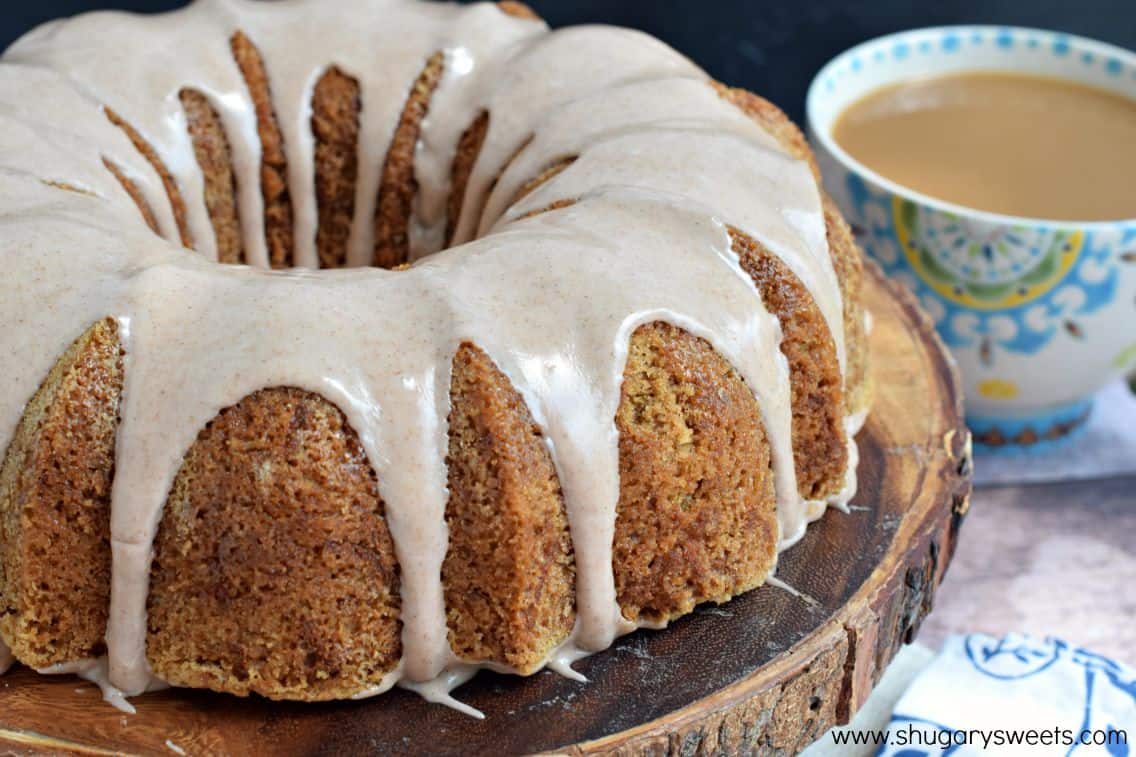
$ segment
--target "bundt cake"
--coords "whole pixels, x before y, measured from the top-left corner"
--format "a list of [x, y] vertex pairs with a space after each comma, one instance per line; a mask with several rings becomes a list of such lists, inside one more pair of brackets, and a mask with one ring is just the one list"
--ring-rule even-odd
[[764, 582], [807, 524], [854, 491], [855, 435], [868, 405], [859, 257], [846, 226], [822, 192], [806, 141], [778, 109], [755, 95], [718, 84], [681, 55], [642, 33], [598, 26], [551, 30], [519, 3], [456, 5], [395, 0], [204, 0], [161, 16], [100, 12], [42, 26], [10, 47], [0, 66], [0, 253], [3, 257], [0, 416], [0, 662], [89, 676], [117, 701], [166, 684], [281, 699], [320, 700], [374, 695], [397, 683], [439, 700], [480, 667], [526, 675], [548, 666], [572, 676], [571, 662], [642, 626], [659, 627], [704, 602], [723, 602]]

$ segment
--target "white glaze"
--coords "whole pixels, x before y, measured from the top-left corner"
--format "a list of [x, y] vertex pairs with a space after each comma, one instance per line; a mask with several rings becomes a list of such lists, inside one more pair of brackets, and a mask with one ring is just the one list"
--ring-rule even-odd
[[[104, 701], [126, 714], [136, 715], [136, 711], [123, 692], [111, 683], [109, 675], [108, 659], [105, 655], [98, 658], [91, 658], [56, 664], [35, 670], [42, 675], [75, 675], [96, 685], [101, 691]], [[157, 691], [168, 688], [163, 682], [154, 679], [145, 691]]]
[[[758, 399], [772, 449], [782, 547], [796, 541], [819, 509], [798, 497], [791, 448], [788, 366], [779, 348], [781, 332], [731, 248], [726, 225], [741, 227], [782, 258], [813, 294], [845, 363], [840, 293], [827, 247], [819, 193], [807, 164], [787, 157], [770, 137], [713, 92], [701, 71], [661, 43], [635, 32], [593, 26], [548, 33], [541, 23], [507, 18], [491, 5], [458, 6], [379, 0], [351, 4], [349, 23], [324, 0], [201, 0], [185, 10], [156, 17], [101, 12], [45, 26], [16, 43], [0, 65], [0, 197], [5, 283], [2, 350], [0, 444], [7, 446], [26, 403], [61, 352], [96, 319], [116, 317], [126, 354], [111, 520], [113, 566], [107, 661], [58, 669], [108, 670], [101, 683], [130, 697], [156, 684], [145, 658], [146, 604], [152, 546], [166, 496], [184, 453], [216, 412], [263, 387], [292, 386], [318, 393], [343, 410], [375, 469], [402, 575], [403, 660], [366, 697], [400, 683], [437, 702], [479, 667], [507, 668], [457, 659], [448, 646], [440, 571], [447, 545], [445, 464], [451, 360], [463, 340], [478, 344], [518, 389], [544, 433], [564, 492], [577, 569], [577, 624], [569, 639], [548, 655], [547, 665], [567, 674], [571, 662], [635, 628], [618, 610], [611, 561], [619, 478], [616, 415], [629, 336], [641, 324], [663, 319], [709, 341], [738, 371]], [[314, 272], [316, 224], [309, 100], [314, 83], [331, 64], [358, 78], [361, 88], [359, 175], [348, 263], [366, 265], [373, 245], [373, 212], [383, 158], [409, 86], [435, 50], [445, 51], [447, 67], [423, 126], [415, 167], [419, 185], [412, 237], [415, 266], [399, 273], [370, 268]], [[188, 85], [206, 94], [222, 116], [233, 150], [242, 220], [262, 218], [255, 117], [228, 45], [237, 29], [250, 36], [265, 60], [288, 158], [298, 269], [269, 272], [262, 223], [242, 224], [249, 267], [215, 265], [216, 248], [177, 92]], [[177, 178], [200, 255], [155, 238], [101, 160], [108, 156], [140, 186], [167, 240], [178, 238], [169, 204], [157, 174], [100, 111], [104, 103], [137, 128]], [[456, 239], [467, 244], [440, 253], [450, 166], [458, 137], [483, 108], [491, 114], [489, 131], [468, 185]], [[511, 208], [518, 187], [545, 166], [565, 156], [579, 156], [574, 165]], [[522, 218], [525, 212], [568, 197], [579, 201], [564, 210]], [[842, 506], [855, 488], [853, 465], [846, 488], [832, 503]], [[532, 140], [493, 187], [494, 180], [529, 136]]]

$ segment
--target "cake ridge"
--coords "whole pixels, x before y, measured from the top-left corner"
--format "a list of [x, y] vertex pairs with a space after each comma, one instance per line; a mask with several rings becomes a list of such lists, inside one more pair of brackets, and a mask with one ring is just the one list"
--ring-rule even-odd
[[126, 121], [111, 109], [106, 108], [105, 112], [109, 121], [124, 132], [135, 148], [151, 165], [160, 178], [165, 189], [167, 200], [172, 210], [176, 226], [177, 238], [183, 246], [192, 249], [194, 245], [194, 240], [191, 234], [186, 216], [186, 206], [176, 179], [170, 174], [169, 170], [144, 137]]
[[460, 136], [450, 170], [450, 186], [444, 241], [445, 246], [452, 246], [458, 221], [464, 209], [465, 195], [468, 181], [478, 158], [488, 129], [490, 116], [487, 110], [481, 109], [474, 120]]
[[145, 223], [155, 234], [159, 234], [158, 223], [153, 210], [135, 182], [125, 174], [120, 166], [107, 157], [103, 157], [102, 161], [107, 170], [111, 173], [134, 202]]
[[[236, 177], [232, 169], [232, 149], [219, 114], [204, 94], [192, 88], [183, 88], [177, 95], [184, 109], [196, 159], [203, 175], [203, 193], [206, 209], [212, 225], [212, 244], [215, 248], [215, 259], [219, 262], [237, 264], [247, 262], [243, 249]], [[210, 254], [207, 248], [200, 251], [209, 258]]]
[[435, 91], [445, 72], [445, 55], [439, 51], [431, 54], [408, 90], [396, 129], [385, 152], [376, 210], [375, 222], [376, 226], [373, 265], [384, 268], [393, 268], [408, 261], [411, 247], [410, 230], [412, 205], [419, 190], [415, 173], [415, 157], [423, 122], [429, 115], [430, 104]]
[[313, 89], [312, 110], [312, 130], [316, 140], [315, 157], [315, 189], [319, 214], [316, 242], [321, 268], [343, 267], [346, 262], [348, 243], [355, 205], [355, 189], [358, 172], [358, 139], [360, 102], [358, 81], [332, 65], [321, 76]]
[[[272, 92], [272, 81], [265, 68], [264, 59], [256, 45], [242, 30], [236, 30], [229, 39], [232, 57], [240, 72], [245, 84], [255, 117], [260, 157], [260, 190], [264, 206], [263, 221], [270, 266], [274, 268], [285, 268], [299, 263], [304, 254], [299, 237], [294, 231], [298, 225], [302, 229], [305, 218], [294, 224], [294, 215], [297, 211], [293, 204], [291, 186], [293, 179], [294, 161], [289, 161], [286, 149], [292, 142], [280, 124]], [[302, 150], [304, 145], [297, 141], [292, 151]]]

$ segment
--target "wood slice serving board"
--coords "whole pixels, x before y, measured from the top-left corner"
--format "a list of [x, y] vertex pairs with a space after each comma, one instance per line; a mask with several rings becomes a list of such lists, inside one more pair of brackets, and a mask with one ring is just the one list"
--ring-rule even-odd
[[20, 667], [0, 679], [0, 752], [34, 753], [331, 754], [359, 753], [504, 754], [532, 752], [698, 754], [796, 752], [857, 711], [899, 647], [914, 638], [954, 550], [956, 535], [969, 503], [970, 441], [962, 419], [955, 371], [927, 319], [907, 293], [892, 286], [870, 265], [865, 293], [874, 321], [871, 344], [876, 401], [860, 437], [859, 492], [848, 514], [830, 510], [780, 562], [778, 576], [808, 598], [766, 585], [723, 606], [704, 606], [660, 632], [642, 631], [620, 639], [612, 648], [575, 665], [590, 681], [584, 685], [545, 671], [526, 679], [482, 673], [454, 695], [486, 713], [481, 722], [398, 689], [368, 701], [315, 704], [280, 703], [176, 689], [135, 699], [137, 714], [129, 717], [102, 702], [98, 688], [71, 676], [42, 677]]

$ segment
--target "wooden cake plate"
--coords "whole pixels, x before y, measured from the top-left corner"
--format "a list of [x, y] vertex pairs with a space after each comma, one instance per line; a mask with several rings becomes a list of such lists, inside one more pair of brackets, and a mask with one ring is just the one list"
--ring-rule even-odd
[[951, 558], [970, 495], [970, 440], [963, 423], [956, 371], [928, 321], [908, 293], [887, 282], [872, 264], [866, 274], [866, 300], [873, 317], [871, 352], [876, 399], [860, 436], [859, 491], [848, 514], [831, 510], [781, 560], [777, 575], [805, 597], [767, 585], [721, 606], [704, 606], [662, 631], [639, 631], [574, 666], [590, 680], [581, 684], [546, 671], [525, 679], [482, 672], [454, 695], [486, 714], [480, 721], [398, 689], [372, 700], [314, 704], [280, 703], [186, 690], [171, 690], [134, 699], [137, 715], [127, 716], [103, 702], [98, 688], [73, 676], [39, 676], [19, 666], [0, 680], [0, 753], [288, 754], [407, 753], [417, 754], [610, 753], [701, 754], [753, 752], [795, 753], [855, 713], [900, 646], [914, 637]]

